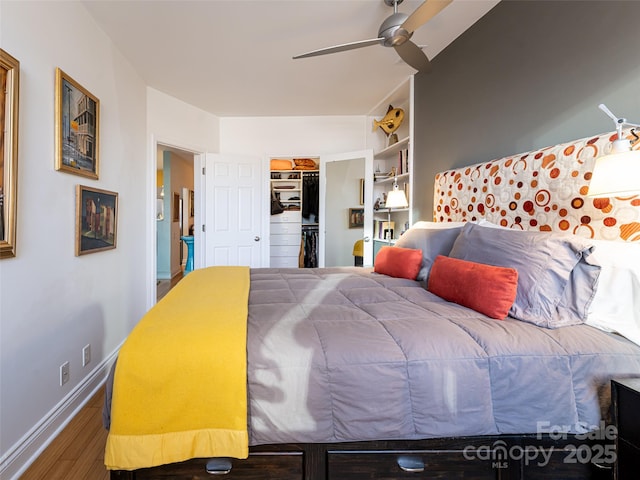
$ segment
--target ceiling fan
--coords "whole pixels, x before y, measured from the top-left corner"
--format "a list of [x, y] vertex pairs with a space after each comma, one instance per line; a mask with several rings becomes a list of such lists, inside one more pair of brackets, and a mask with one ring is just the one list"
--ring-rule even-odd
[[404, 62], [420, 72], [428, 72], [432, 69], [430, 61], [422, 49], [410, 40], [415, 30], [424, 24], [448, 5], [453, 0], [427, 0], [422, 4], [410, 15], [398, 12], [398, 6], [404, 0], [384, 0], [385, 4], [394, 8], [394, 13], [384, 20], [380, 26], [377, 38], [353, 42], [320, 49], [294, 56], [293, 59], [297, 59], [340, 52], [380, 44], [386, 47], [393, 47]]

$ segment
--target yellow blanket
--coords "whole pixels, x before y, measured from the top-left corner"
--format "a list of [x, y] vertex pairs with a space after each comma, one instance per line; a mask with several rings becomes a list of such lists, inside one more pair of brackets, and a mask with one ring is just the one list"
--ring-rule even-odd
[[248, 453], [246, 374], [246, 322], [248, 310], [249, 267], [210, 267], [192, 271], [143, 317], [122, 346], [116, 366], [111, 413], [111, 425], [105, 452], [105, 463], [108, 469], [130, 470], [203, 457], [225, 457], [246, 458]]

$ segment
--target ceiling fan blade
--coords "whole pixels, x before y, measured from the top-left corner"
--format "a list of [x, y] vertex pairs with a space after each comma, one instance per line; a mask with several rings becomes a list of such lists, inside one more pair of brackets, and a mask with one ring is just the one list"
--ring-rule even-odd
[[427, 73], [431, 71], [432, 67], [431, 62], [423, 51], [414, 43], [410, 41], [407, 41], [401, 45], [394, 47], [399, 56], [409, 65], [421, 73]]
[[384, 40], [383, 38], [374, 38], [376, 39], [363, 40], [320, 49], [312, 51], [302, 54], [294, 56], [293, 59], [305, 58], [315, 56], [340, 52], [369, 46], [382, 43], [380, 42]]
[[412, 33], [421, 26], [437, 14], [453, 1], [451, 0], [426, 0], [423, 4], [416, 9], [400, 26], [410, 33]]

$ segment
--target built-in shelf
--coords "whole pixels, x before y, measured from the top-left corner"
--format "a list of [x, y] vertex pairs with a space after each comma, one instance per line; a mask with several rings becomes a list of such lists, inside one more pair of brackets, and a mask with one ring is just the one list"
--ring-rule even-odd
[[405, 137], [397, 142], [379, 151], [374, 153], [374, 158], [383, 157], [388, 157], [397, 154], [401, 150], [409, 145], [410, 137]]
[[375, 177], [374, 175], [374, 180], [376, 184], [393, 183], [395, 180], [400, 181], [406, 181], [410, 178], [410, 174], [408, 173], [405, 173], [393, 176], [379, 177]]
[[[404, 121], [395, 132], [399, 139], [396, 143], [387, 146], [387, 137], [383, 135], [380, 129], [375, 129], [367, 138], [367, 143], [374, 151], [374, 173], [373, 196], [374, 207], [377, 203], [380, 207], [373, 212], [373, 221], [374, 259], [380, 245], [388, 245], [389, 241], [383, 238], [384, 233], [379, 226], [390, 219], [393, 224], [393, 237], [390, 243], [394, 244], [400, 234], [411, 225], [413, 202], [412, 191], [413, 151], [412, 130], [413, 124], [414, 78], [410, 77], [381, 101], [369, 114], [371, 121], [382, 119], [390, 106], [404, 109]], [[408, 208], [387, 209], [383, 206], [388, 193], [393, 187], [394, 181], [405, 194], [408, 202]], [[394, 171], [398, 174], [389, 174]]]

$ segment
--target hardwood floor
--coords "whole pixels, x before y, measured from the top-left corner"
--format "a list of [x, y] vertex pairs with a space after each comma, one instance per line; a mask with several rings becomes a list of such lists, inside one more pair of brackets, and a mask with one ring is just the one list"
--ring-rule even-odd
[[[101, 388], [96, 394], [53, 441], [20, 478], [20, 480], [109, 480], [109, 472], [104, 465], [104, 450], [107, 436], [107, 432], [102, 425], [102, 407], [104, 400], [104, 388]], [[171, 280], [159, 281], [157, 287], [157, 299], [159, 300], [174, 286], [182, 279], [183, 274], [175, 275]]]
[[183, 278], [183, 273], [179, 273], [181, 274], [175, 275], [171, 280], [161, 280], [157, 281], [157, 301], [159, 301], [164, 295]]
[[104, 464], [104, 450], [107, 436], [107, 432], [102, 425], [102, 407], [104, 399], [104, 388], [101, 388], [94, 396], [28, 469], [19, 479], [24, 480], [109, 480], [109, 473]]

